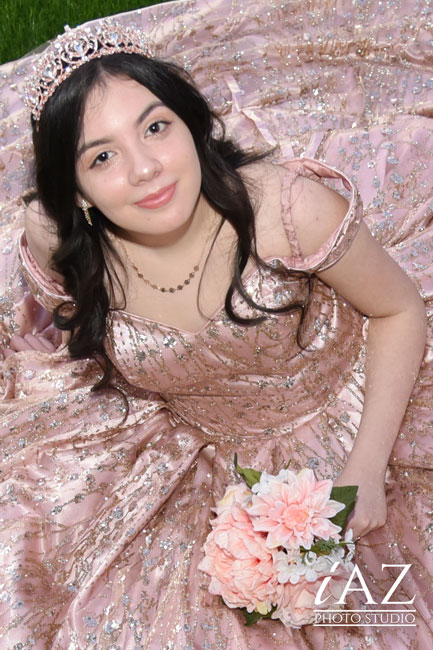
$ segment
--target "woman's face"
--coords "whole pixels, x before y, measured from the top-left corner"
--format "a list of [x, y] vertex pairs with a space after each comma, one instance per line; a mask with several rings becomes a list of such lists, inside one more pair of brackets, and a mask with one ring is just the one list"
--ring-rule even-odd
[[119, 232], [129, 239], [145, 245], [161, 245], [168, 244], [175, 240], [177, 235], [185, 231], [198, 210], [201, 184], [201, 169], [195, 146], [190, 132], [184, 122], [145, 87], [127, 77], [107, 77], [104, 84], [93, 89], [87, 99], [83, 119], [83, 129], [79, 145], [77, 168], [77, 177], [81, 198], [85, 198], [91, 206], [95, 206], [111, 221], [119, 227]]

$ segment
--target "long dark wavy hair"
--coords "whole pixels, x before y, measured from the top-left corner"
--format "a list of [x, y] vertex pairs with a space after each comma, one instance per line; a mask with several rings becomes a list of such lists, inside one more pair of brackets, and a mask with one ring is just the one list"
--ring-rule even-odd
[[[114, 308], [126, 308], [125, 293], [113, 263], [115, 259], [127, 276], [125, 267], [106, 232], [114, 229], [110, 221], [95, 207], [91, 208], [93, 227], [87, 225], [77, 204], [78, 187], [76, 173], [77, 154], [86, 100], [90, 92], [108, 76], [127, 77], [146, 87], [185, 123], [192, 135], [201, 166], [203, 195], [214, 209], [233, 226], [238, 236], [233, 275], [225, 300], [225, 308], [228, 315], [236, 324], [249, 325], [262, 321], [268, 313], [299, 311], [301, 315], [297, 335], [301, 348], [300, 332], [311, 294], [311, 276], [304, 274], [308, 287], [305, 300], [274, 308], [257, 305], [245, 291], [242, 281], [242, 273], [250, 256], [262, 268], [271, 268], [259, 257], [256, 246], [254, 209], [246, 186], [239, 172], [241, 167], [263, 158], [264, 154], [246, 153], [225, 137], [223, 124], [210, 108], [187, 74], [174, 64], [148, 58], [138, 54], [118, 53], [91, 60], [73, 72], [48, 100], [37, 123], [33, 122], [33, 136], [37, 195], [47, 215], [56, 226], [59, 245], [52, 256], [51, 267], [64, 277], [64, 288], [75, 302], [64, 302], [55, 309], [53, 317], [57, 328], [70, 331], [69, 353], [74, 358], [95, 357], [103, 370], [103, 377], [92, 389], [97, 390], [109, 385], [112, 366], [104, 347], [107, 314]], [[246, 319], [234, 313], [232, 299], [236, 289], [248, 304], [264, 314], [256, 318]], [[121, 289], [123, 305], [113, 305], [115, 284]], [[215, 125], [219, 126], [217, 138], [213, 136]]]

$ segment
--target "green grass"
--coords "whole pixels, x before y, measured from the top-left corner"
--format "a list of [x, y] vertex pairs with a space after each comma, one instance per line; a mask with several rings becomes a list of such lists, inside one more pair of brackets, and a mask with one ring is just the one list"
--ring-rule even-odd
[[65, 24], [72, 26], [82, 23], [88, 20], [163, 2], [163, 0], [0, 0], [0, 64], [16, 59], [62, 32]]

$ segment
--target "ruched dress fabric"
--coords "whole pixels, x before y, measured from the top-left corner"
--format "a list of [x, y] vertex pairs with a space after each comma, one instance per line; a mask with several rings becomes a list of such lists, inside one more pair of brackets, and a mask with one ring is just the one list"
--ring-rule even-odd
[[[291, 469], [312, 468], [318, 478], [338, 476], [354, 441], [362, 412], [368, 320], [317, 278], [304, 333], [309, 347], [302, 352], [296, 344], [297, 315], [274, 315], [259, 325], [244, 328], [231, 322], [221, 307], [198, 333], [187, 332], [117, 310], [108, 316], [106, 349], [116, 368], [115, 382], [128, 397], [129, 415], [116, 391], [89, 392], [101, 372], [94, 360], [71, 360], [64, 345], [51, 354], [34, 351], [15, 353], [2, 362], [0, 420], [0, 647], [4, 650], [223, 650], [427, 650], [433, 646], [432, 619], [433, 510], [432, 493], [432, 320], [423, 363], [390, 460], [387, 481], [388, 517], [385, 525], [360, 540], [355, 559], [375, 600], [379, 604], [401, 571], [381, 564], [412, 564], [396, 594], [397, 601], [415, 601], [398, 609], [415, 609], [415, 626], [323, 627], [308, 625], [296, 631], [270, 619], [246, 628], [242, 615], [208, 592], [209, 577], [197, 569], [213, 508], [228, 484], [239, 481], [232, 464], [235, 451], [241, 464], [276, 472], [291, 459]], [[136, 25], [149, 33], [158, 56], [185, 66], [226, 123], [228, 133], [244, 147], [262, 150], [274, 147], [273, 160], [284, 167], [280, 212], [294, 257], [273, 259], [288, 270], [320, 271], [334, 264], [349, 249], [362, 217], [376, 237], [416, 283], [431, 319], [433, 294], [432, 267], [433, 42], [431, 6], [426, 0], [337, 2], [190, 0], [160, 5], [118, 16], [123, 23]], [[23, 230], [23, 196], [30, 187], [32, 162], [29, 114], [22, 101], [23, 78], [31, 70], [32, 56], [0, 67], [1, 224], [0, 229], [0, 338], [5, 349], [13, 333], [53, 333], [51, 312], [65, 297], [62, 287], [48, 278], [32, 259]], [[291, 222], [291, 187], [298, 174], [335, 186], [350, 202], [342, 224], [313, 256], [302, 259]], [[244, 280], [249, 293], [262, 304], [278, 305], [306, 294], [302, 279], [253, 269]], [[362, 591], [348, 598], [351, 609], [362, 609], [365, 599]], [[234, 307], [241, 315], [255, 315], [238, 295]]]

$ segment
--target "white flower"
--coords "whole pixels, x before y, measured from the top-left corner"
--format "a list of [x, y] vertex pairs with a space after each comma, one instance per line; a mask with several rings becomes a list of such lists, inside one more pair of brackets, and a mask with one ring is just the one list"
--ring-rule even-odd
[[232, 484], [227, 487], [223, 496], [218, 503], [216, 507], [210, 509], [218, 515], [222, 513], [224, 509], [230, 509], [233, 503], [236, 502], [242, 506], [248, 504], [251, 496], [249, 489], [243, 484]]
[[337, 562], [339, 562], [343, 560], [345, 554], [345, 550], [344, 547], [342, 547], [338, 546], [333, 549], [327, 557], [329, 557], [332, 562], [332, 563]]
[[297, 551], [287, 554], [286, 552], [280, 551], [274, 553], [274, 562], [278, 575], [278, 581], [281, 585], [289, 582], [292, 584], [297, 584], [303, 575], [308, 582], [315, 582], [318, 576], [316, 567], [318, 560], [316, 553], [310, 551], [302, 557]]
[[317, 558], [317, 554], [316, 553], [312, 551], [308, 551], [304, 556], [304, 562], [307, 566], [311, 566], [315, 563]]
[[351, 540], [353, 540], [353, 531], [352, 529], [348, 529], [345, 534], [344, 539], [345, 544], [346, 542], [346, 547], [348, 552], [346, 557], [346, 561], [350, 562], [354, 555], [355, 551], [355, 543]]
[[268, 494], [271, 492], [273, 483], [290, 483], [297, 477], [294, 473], [287, 469], [283, 469], [276, 475], [269, 474], [265, 471], [261, 472], [261, 477], [258, 483], [254, 484], [251, 489], [253, 493], [260, 495]]
[[318, 557], [314, 567], [315, 570], [318, 575], [327, 574], [334, 563], [335, 560], [332, 558], [332, 554], [327, 555], [323, 555]]
[[281, 551], [274, 552], [274, 565], [278, 574], [278, 583], [283, 584], [289, 582], [292, 584], [297, 584], [301, 575], [304, 575], [307, 567], [302, 563], [302, 557], [296, 552], [288, 553]]
[[312, 551], [308, 551], [303, 558], [303, 562], [306, 568], [305, 573], [305, 579], [309, 582], [315, 582], [317, 579], [316, 565], [317, 561], [317, 554]]

